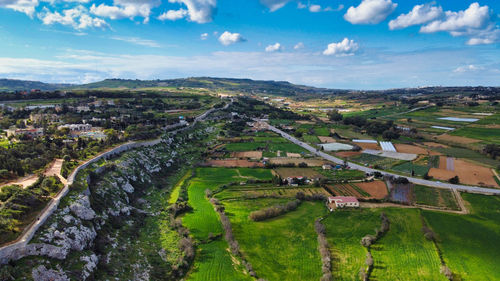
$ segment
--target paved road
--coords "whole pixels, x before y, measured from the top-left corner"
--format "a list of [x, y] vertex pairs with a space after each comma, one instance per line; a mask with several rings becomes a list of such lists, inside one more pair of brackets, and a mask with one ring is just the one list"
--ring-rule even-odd
[[[458, 190], [459, 191], [472, 193], [491, 194], [500, 195], [500, 189], [486, 188], [475, 186], [469, 186], [456, 184], [452, 184], [443, 182], [433, 181], [410, 177], [405, 177], [411, 182], [415, 184], [430, 186], [438, 188]], [[323, 158], [334, 163], [343, 164], [344, 162], [342, 159], [335, 157], [318, 150], [310, 145], [299, 140], [279, 129], [273, 126], [269, 125], [269, 130], [273, 131], [279, 134], [283, 137], [309, 151], [313, 154]], [[380, 172], [384, 175], [389, 175], [398, 177], [402, 175], [400, 175], [380, 170], [374, 169], [359, 165], [354, 163], [348, 162], [348, 165], [353, 169], [362, 171], [366, 173]], [[256, 122], [260, 120], [255, 119]]]

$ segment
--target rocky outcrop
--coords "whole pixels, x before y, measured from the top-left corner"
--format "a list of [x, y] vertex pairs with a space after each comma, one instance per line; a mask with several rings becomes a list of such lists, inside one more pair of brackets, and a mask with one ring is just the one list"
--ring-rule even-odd
[[90, 205], [89, 197], [85, 195], [80, 195], [78, 199], [70, 205], [70, 209], [74, 215], [83, 220], [90, 220], [94, 219], [96, 214]]
[[44, 265], [40, 265], [32, 270], [32, 276], [34, 280], [39, 281], [68, 281], [70, 280], [62, 270], [60, 267], [58, 270], [51, 269], [47, 269]]

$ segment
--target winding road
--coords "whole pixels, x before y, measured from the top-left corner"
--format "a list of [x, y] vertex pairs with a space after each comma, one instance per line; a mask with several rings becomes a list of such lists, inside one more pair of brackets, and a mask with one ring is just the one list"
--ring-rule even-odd
[[[424, 185], [438, 188], [455, 190], [463, 192], [485, 194], [500, 195], [500, 189], [487, 188], [476, 186], [471, 186], [434, 181], [411, 177], [406, 177], [409, 181], [415, 184]], [[325, 153], [313, 147], [312, 146], [297, 139], [283, 131], [275, 127], [268, 124], [268, 128], [272, 131], [279, 134], [286, 139], [296, 144], [309, 151], [313, 154], [323, 158], [334, 163], [339, 164], [343, 164], [344, 160]], [[346, 163], [353, 169], [362, 171], [366, 173], [380, 172], [384, 175], [388, 175], [398, 177], [402, 176], [397, 174], [396, 174], [363, 166], [350, 162]], [[258, 119], [253, 119], [255, 121], [263, 122]]]

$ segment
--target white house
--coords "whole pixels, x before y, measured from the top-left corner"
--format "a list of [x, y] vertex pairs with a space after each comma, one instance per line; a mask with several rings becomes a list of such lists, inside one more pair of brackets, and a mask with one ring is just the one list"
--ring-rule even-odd
[[335, 197], [329, 197], [328, 200], [328, 207], [330, 211], [332, 211], [336, 208], [353, 207], [359, 207], [359, 202], [355, 197], [349, 196], [339, 196]]

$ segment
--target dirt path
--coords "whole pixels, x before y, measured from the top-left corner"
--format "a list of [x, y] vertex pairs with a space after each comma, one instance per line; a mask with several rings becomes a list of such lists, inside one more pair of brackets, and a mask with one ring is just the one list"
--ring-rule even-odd
[[[449, 210], [448, 210], [426, 206], [417, 205], [417, 206], [404, 205], [392, 203], [378, 203], [364, 202], [360, 202], [360, 207], [363, 208], [386, 208], [390, 207], [401, 208], [418, 209], [436, 211], [449, 213], [460, 214], [468, 214], [468, 210], [466, 208], [465, 210], [465, 205], [461, 206], [462, 210], [461, 211]], [[461, 201], [461, 196], [460, 199]], [[463, 200], [462, 203], [463, 205]]]
[[[67, 181], [61, 174], [63, 159], [56, 159], [51, 165], [50, 167], [45, 170], [43, 174], [46, 176], [55, 176], [59, 177], [59, 178], [63, 184], [67, 184]], [[38, 175], [30, 175], [19, 179], [8, 182], [0, 186], [0, 191], [3, 186], [12, 185], [19, 185], [23, 187], [21, 188], [26, 188], [31, 185], [35, 183], [38, 179]]]

